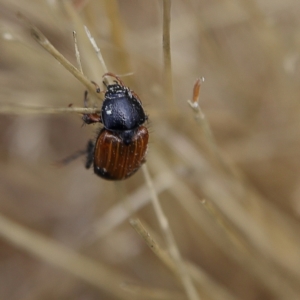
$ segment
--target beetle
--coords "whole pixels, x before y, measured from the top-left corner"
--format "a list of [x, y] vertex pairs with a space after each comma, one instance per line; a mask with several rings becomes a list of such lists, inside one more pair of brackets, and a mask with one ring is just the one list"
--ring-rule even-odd
[[[136, 172], [145, 161], [145, 157], [147, 152], [149, 135], [147, 128], [143, 125], [148, 118], [145, 113], [140, 99], [136, 94], [123, 84], [119, 77], [112, 73], [104, 73], [103, 78], [109, 76], [114, 78], [114, 84], [107, 84], [103, 82], [106, 87], [105, 95], [100, 114], [84, 114], [82, 118], [85, 124], [102, 123], [103, 127], [100, 131], [95, 141], [89, 140], [86, 152], [87, 153], [86, 168], [88, 169], [93, 165], [95, 174], [106, 180], [122, 180], [128, 178]], [[87, 95], [86, 91], [84, 100], [86, 106]], [[100, 92], [99, 87], [96, 92]]]

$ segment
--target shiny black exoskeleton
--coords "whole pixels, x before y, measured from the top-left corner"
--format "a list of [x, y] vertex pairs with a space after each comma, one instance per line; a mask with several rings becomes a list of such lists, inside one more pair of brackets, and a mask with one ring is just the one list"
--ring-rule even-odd
[[107, 85], [107, 89], [105, 93], [105, 99], [102, 106], [101, 113], [101, 119], [105, 129], [116, 132], [126, 145], [130, 144], [133, 137], [136, 133], [136, 129], [140, 126], [145, 122], [147, 118], [144, 111], [140, 100], [130, 90], [130, 89], [117, 82], [113, 84]]
[[[90, 141], [86, 150], [87, 156], [86, 168], [90, 168], [93, 163], [95, 173], [102, 178], [109, 180], [122, 180], [129, 177], [136, 172], [145, 161], [145, 157], [147, 152], [149, 135], [146, 127], [142, 126], [147, 119], [140, 100], [136, 94], [123, 84], [123, 82], [115, 75], [111, 73], [107, 73], [103, 76], [110, 76], [116, 79], [115, 83], [106, 85], [105, 97], [100, 114], [84, 114], [82, 118], [85, 123], [88, 124], [99, 122], [105, 127], [101, 129], [95, 142]], [[85, 104], [87, 99], [87, 91], [85, 97]]]

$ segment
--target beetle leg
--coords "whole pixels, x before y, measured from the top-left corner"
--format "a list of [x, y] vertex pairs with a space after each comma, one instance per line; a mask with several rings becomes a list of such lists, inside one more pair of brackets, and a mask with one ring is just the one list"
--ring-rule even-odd
[[[96, 113], [92, 113], [90, 114], [84, 114], [82, 115], [83, 125], [86, 124], [90, 124], [99, 122], [102, 123], [101, 116], [101, 115]], [[84, 107], [87, 108], [88, 96], [88, 91], [86, 90], [84, 94]]]
[[87, 108], [88, 96], [88, 92], [89, 91], [85, 90], [84, 95], [84, 107]]
[[61, 167], [68, 164], [82, 155], [86, 154], [86, 150], [80, 150], [59, 161], [55, 162], [55, 165], [59, 167]]
[[86, 151], [85, 152], [87, 156], [86, 157], [86, 162], [85, 166], [88, 170], [90, 168], [93, 162], [94, 158], [94, 149], [95, 145], [93, 141], [91, 140], [90, 139], [87, 145]]
[[83, 126], [85, 124], [102, 123], [102, 119], [100, 114], [94, 113], [92, 114], [83, 114], [82, 119], [84, 123], [83, 122]]
[[84, 150], [80, 150], [61, 160], [55, 163], [56, 166], [60, 167], [68, 164], [82, 155], [86, 154], [86, 167], [88, 170], [91, 166], [93, 162], [94, 156], [94, 143], [91, 139], [87, 144], [87, 148]]
[[[101, 123], [102, 123], [101, 115], [97, 113], [93, 113], [91, 114], [83, 114], [82, 118], [84, 122], [84, 124]], [[88, 93], [87, 89], [84, 93], [84, 107], [87, 108], [88, 106]], [[95, 85], [96, 89], [96, 92], [99, 93], [101, 92], [100, 87], [94, 81], [90, 81]]]
[[[89, 107], [87, 106], [88, 98], [88, 92], [89, 91], [85, 90], [84, 95], [84, 107]], [[96, 89], [96, 93], [100, 93], [101, 92], [100, 88], [96, 82], [92, 81], [91, 82], [95, 85]]]
[[100, 93], [101, 91], [99, 86], [96, 82], [92, 81], [91, 82], [95, 85], [96, 89], [96, 93]]

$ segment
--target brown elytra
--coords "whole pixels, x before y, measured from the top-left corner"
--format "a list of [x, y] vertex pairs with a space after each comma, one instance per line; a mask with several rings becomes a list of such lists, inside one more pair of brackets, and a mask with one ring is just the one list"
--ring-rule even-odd
[[103, 128], [100, 132], [95, 144], [94, 153], [94, 172], [101, 177], [108, 180], [121, 180], [127, 178], [136, 172], [145, 161], [149, 136], [147, 128], [141, 125], [137, 130], [136, 134], [134, 135], [130, 144], [126, 145], [116, 133]]

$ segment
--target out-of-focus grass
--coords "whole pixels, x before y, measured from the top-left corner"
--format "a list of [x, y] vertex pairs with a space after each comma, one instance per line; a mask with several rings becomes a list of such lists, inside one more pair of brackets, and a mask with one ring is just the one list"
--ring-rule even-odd
[[[101, 69], [94, 52], [84, 35], [80, 35], [80, 23], [87, 25], [101, 49], [109, 70], [117, 74], [134, 73], [123, 79], [140, 97], [149, 116], [149, 129], [151, 136], [147, 160], [164, 211], [168, 218], [176, 240], [201, 299], [297, 299], [300, 293], [299, 184], [300, 173], [299, 98], [300, 65], [299, 60], [300, 4], [297, 0], [281, 1], [172, 1], [171, 42], [174, 104], [164, 99], [162, 36], [162, 3], [158, 1], [100, 1], [74, 2], [75, 15], [58, 1], [12, 1], [0, 0], [0, 27], [2, 38], [0, 45], [0, 108], [13, 105], [66, 108], [70, 103], [81, 107], [85, 88], [31, 38], [27, 28], [15, 17], [18, 11], [27, 16], [68, 60], [76, 64], [72, 34], [76, 28], [85, 75], [101, 84]], [[162, 250], [166, 249], [141, 171], [123, 183], [106, 182], [85, 169], [82, 158], [63, 168], [55, 168], [52, 163], [84, 147], [88, 139], [96, 135], [97, 126], [82, 126], [79, 114], [33, 114], [13, 115], [5, 112], [0, 118], [0, 214], [19, 225], [22, 230], [37, 233], [51, 243], [45, 252], [32, 240], [34, 251], [23, 249], [17, 226], [14, 233], [4, 239], [5, 219], [0, 222], [0, 298], [7, 299], [103, 299], [186, 299], [183, 289], [166, 258], [157, 257], [129, 224], [128, 219], [138, 217]], [[186, 101], [192, 98], [193, 83], [199, 76], [205, 76], [199, 103], [213, 133], [217, 148], [213, 147], [202, 124], [195, 120], [195, 114]], [[61, 247], [68, 252], [62, 262], [54, 256]], [[102, 266], [108, 276], [101, 275]], [[94, 98], [95, 105], [102, 105]], [[178, 114], [174, 117], [174, 105]]]

